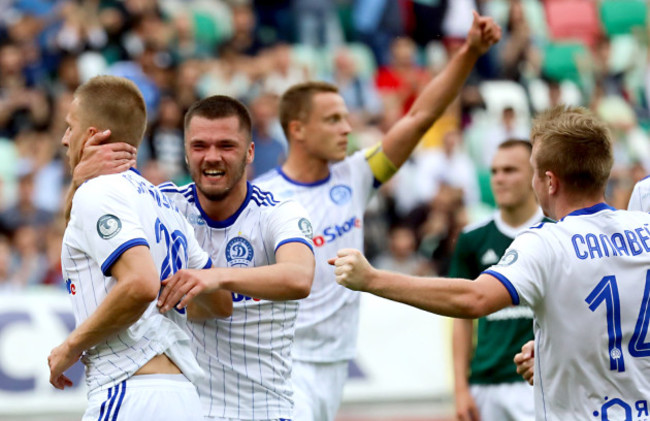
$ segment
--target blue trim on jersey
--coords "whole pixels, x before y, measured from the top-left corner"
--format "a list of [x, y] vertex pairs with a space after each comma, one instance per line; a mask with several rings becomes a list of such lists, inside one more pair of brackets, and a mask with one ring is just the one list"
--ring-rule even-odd
[[99, 417], [97, 421], [102, 421], [102, 417], [103, 418], [106, 405], [107, 402], [109, 402], [112, 396], [112, 392], [113, 388], [109, 388], [111, 389], [108, 389], [107, 398], [105, 401], [103, 401], [100, 407], [100, 412]]
[[309, 183], [304, 183], [294, 180], [290, 178], [282, 171], [281, 167], [277, 167], [279, 168], [276, 168], [277, 172], [287, 181], [292, 184], [300, 186], [309, 187], [313, 187], [321, 185], [326, 183], [330, 180], [331, 176], [331, 173], [328, 173], [328, 174], [324, 179]]
[[650, 178], [650, 175], [645, 176], [643, 179], [642, 179], [638, 181], [642, 181], [646, 179]]
[[142, 176], [142, 174], [135, 168], [133, 167], [131, 167], [128, 169], [134, 172], [140, 176]]
[[109, 402], [106, 414], [103, 420], [100, 421], [109, 421], [110, 414], [114, 403], [118, 393], [118, 390], [119, 384], [113, 388], [114, 392], [113, 396], [112, 397]]
[[121, 383], [122, 387], [122, 389], [116, 408], [112, 418], [112, 421], [117, 421], [118, 414], [122, 404], [125, 393], [126, 387], [126, 380]]
[[544, 225], [547, 222], [541, 222], [538, 224], [530, 227], [530, 229], [541, 229]]
[[208, 257], [208, 259], [206, 263], [202, 269], [207, 269], [212, 268], [213, 264], [212, 265], [212, 261], [210, 257]]
[[251, 200], [252, 190], [252, 185], [247, 181], [247, 191], [246, 196], [243, 202], [236, 212], [225, 220], [221, 221], [214, 220], [209, 217], [202, 208], [200, 202], [198, 198], [195, 184], [192, 184], [193, 193], [193, 197], [195, 201], [196, 206], [207, 225], [213, 228], [225, 228], [233, 225], [236, 220], [246, 207]]
[[376, 189], [377, 189], [382, 186], [383, 183], [379, 180], [377, 178], [373, 177], [373, 188]]
[[274, 206], [280, 203], [280, 201], [275, 199], [272, 193], [267, 191], [262, 190], [258, 187], [251, 184], [252, 191], [251, 198], [260, 206]]
[[607, 209], [610, 210], [616, 210], [616, 209], [602, 202], [592, 206], [576, 210], [570, 213], [560, 220], [560, 221], [564, 220], [567, 216], [573, 216], [590, 215]]
[[296, 242], [298, 243], [302, 243], [308, 246], [312, 252], [314, 254], [313, 245], [303, 238], [297, 237], [294, 238], [289, 238], [282, 241], [278, 244], [274, 251], [275, 252], [276, 252], [278, 248], [285, 244], [290, 243]]
[[487, 270], [480, 273], [490, 275], [494, 277], [498, 280], [505, 286], [509, 293], [511, 297], [513, 305], [520, 305], [520, 298], [516, 289], [512, 283], [503, 275], [497, 272], [491, 270]]
[[109, 256], [104, 262], [101, 266], [102, 273], [106, 276], [111, 276], [110, 271], [111, 267], [120, 256], [127, 250], [131, 248], [136, 246], [143, 245], [149, 248], [150, 247], [146, 239], [142, 238], [135, 238], [125, 242], [112, 252]]

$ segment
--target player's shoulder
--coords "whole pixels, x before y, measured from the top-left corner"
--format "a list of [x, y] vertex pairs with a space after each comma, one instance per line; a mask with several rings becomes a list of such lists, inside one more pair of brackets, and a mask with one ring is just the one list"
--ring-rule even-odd
[[190, 183], [179, 186], [172, 182], [173, 181], [169, 181], [156, 186], [158, 190], [164, 194], [169, 198], [178, 204], [179, 202], [186, 203], [195, 203], [195, 183]]
[[483, 232], [495, 228], [495, 215], [493, 214], [487, 218], [471, 223], [465, 226], [460, 234], [466, 236], [472, 236]]
[[133, 170], [128, 170], [123, 172], [114, 174], [101, 175], [88, 180], [81, 184], [75, 193], [74, 198], [76, 201], [83, 200], [99, 200], [116, 196], [123, 197], [128, 195], [137, 191], [136, 183], [131, 179], [136, 177], [141, 178]]
[[251, 183], [250, 186], [250, 203], [255, 205], [260, 213], [269, 217], [273, 215], [278, 215], [282, 218], [291, 218], [297, 214], [301, 214], [305, 212], [303, 206], [293, 199], [280, 199], [267, 189]]
[[268, 184], [275, 183], [277, 180], [282, 178], [278, 167], [273, 168], [258, 176], [253, 180], [253, 184], [264, 187]]
[[283, 201], [276, 198], [271, 191], [266, 188], [260, 186], [256, 184], [251, 183], [249, 186], [250, 192], [250, 200], [259, 207], [265, 209], [269, 209], [280, 205]]

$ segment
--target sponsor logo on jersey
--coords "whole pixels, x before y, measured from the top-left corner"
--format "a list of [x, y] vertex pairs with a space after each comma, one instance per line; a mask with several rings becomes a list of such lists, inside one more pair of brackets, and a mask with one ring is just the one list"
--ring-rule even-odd
[[76, 286], [72, 283], [71, 279], [67, 279], [65, 282], [68, 293], [72, 295], [76, 295]]
[[232, 295], [232, 299], [234, 303], [244, 301], [249, 301], [251, 300], [257, 302], [261, 301], [261, 299], [257, 298], [255, 298], [241, 294], [233, 292], [230, 294]]
[[301, 231], [307, 238], [312, 239], [313, 237], [313, 230], [311, 222], [309, 220], [305, 218], [301, 218], [298, 222], [298, 226]]
[[514, 250], [509, 250], [506, 254], [505, 253], [497, 265], [501, 266], [507, 266], [511, 265], [517, 261], [518, 259], [518, 253], [517, 251], [513, 249]]
[[191, 215], [187, 215], [187, 219], [190, 223], [192, 225], [196, 226], [200, 226], [205, 225], [205, 220], [199, 215], [193, 214], [189, 214]]
[[107, 240], [112, 238], [116, 236], [122, 228], [121, 222], [119, 218], [113, 215], [109, 214], [105, 214], [98, 219], [97, 224], [97, 231], [100, 237]]
[[337, 185], [332, 187], [330, 191], [330, 197], [332, 201], [336, 204], [340, 206], [346, 204], [351, 200], [352, 194], [352, 190], [349, 186], [343, 185]]
[[317, 247], [321, 247], [326, 244], [331, 242], [351, 231], [352, 229], [357, 228], [361, 228], [361, 220], [355, 216], [354, 216], [349, 219], [340, 225], [336, 224], [325, 228], [322, 235], [319, 235], [313, 238], [313, 244]]
[[254, 255], [254, 251], [252, 246], [249, 241], [242, 237], [238, 236], [230, 240], [226, 246], [225, 255], [229, 266], [247, 266], [252, 262]]

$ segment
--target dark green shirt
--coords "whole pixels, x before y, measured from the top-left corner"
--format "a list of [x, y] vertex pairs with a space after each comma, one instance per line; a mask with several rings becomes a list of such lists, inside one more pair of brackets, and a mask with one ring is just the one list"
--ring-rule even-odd
[[[513, 358], [516, 353], [520, 352], [522, 345], [533, 338], [533, 313], [527, 306], [508, 307], [490, 315], [479, 319], [476, 329], [476, 345], [470, 365], [469, 384], [492, 384], [521, 381], [521, 376], [517, 374]], [[478, 226], [470, 226], [459, 236], [451, 264], [449, 275], [451, 277], [474, 279], [484, 270], [497, 263], [516, 236], [516, 230], [505, 225], [498, 214], [490, 220]], [[552, 222], [542, 216], [541, 212], [525, 227], [529, 227], [541, 221]]]

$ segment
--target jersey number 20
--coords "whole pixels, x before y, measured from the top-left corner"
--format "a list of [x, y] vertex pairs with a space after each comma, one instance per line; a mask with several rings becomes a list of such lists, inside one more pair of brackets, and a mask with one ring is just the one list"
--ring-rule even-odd
[[[155, 226], [156, 240], [159, 244], [163, 242], [166, 249], [166, 255], [162, 262], [160, 270], [160, 277], [161, 281], [171, 276], [184, 267], [188, 259], [188, 254], [187, 250], [188, 246], [187, 238], [181, 231], [177, 230], [173, 231], [170, 235], [168, 230], [158, 217]], [[185, 309], [177, 309], [174, 305], [174, 309], [181, 314], [185, 314]]]

